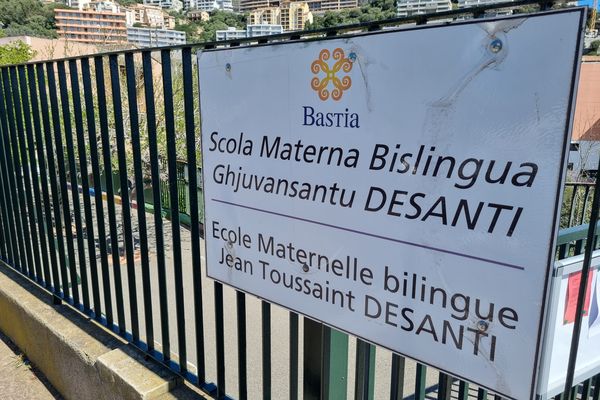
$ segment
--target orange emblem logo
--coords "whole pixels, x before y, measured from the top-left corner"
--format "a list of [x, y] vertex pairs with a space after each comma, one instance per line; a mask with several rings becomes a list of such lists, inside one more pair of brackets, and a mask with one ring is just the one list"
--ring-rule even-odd
[[[331, 55], [330, 51], [326, 49], [320, 51], [319, 58], [311, 64], [311, 72], [317, 76], [312, 79], [311, 84], [312, 89], [317, 91], [320, 99], [324, 101], [330, 97], [336, 101], [340, 100], [344, 92], [350, 88], [352, 83], [351, 78], [347, 75], [341, 76], [341, 72], [348, 73], [352, 70], [353, 62], [357, 56], [353, 53], [350, 53], [349, 57], [345, 57], [344, 51], [340, 48], [336, 48]], [[328, 61], [332, 55], [334, 62], [331, 68]], [[333, 84], [333, 90], [329, 90], [330, 84]], [[320, 74], [322, 71], [325, 75], [324, 77]]]

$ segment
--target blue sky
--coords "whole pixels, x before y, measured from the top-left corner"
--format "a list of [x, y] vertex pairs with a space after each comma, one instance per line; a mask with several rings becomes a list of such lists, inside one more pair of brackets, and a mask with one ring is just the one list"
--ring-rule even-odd
[[580, 5], [585, 6], [583, 5], [592, 6], [593, 2], [593, 0], [580, 0], [579, 3]]

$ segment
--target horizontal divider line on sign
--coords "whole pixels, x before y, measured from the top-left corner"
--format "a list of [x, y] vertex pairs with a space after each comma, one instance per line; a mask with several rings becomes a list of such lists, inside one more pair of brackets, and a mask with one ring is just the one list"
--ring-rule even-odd
[[385, 240], [406, 245], [425, 249], [442, 253], [453, 255], [464, 258], [476, 260], [483, 262], [513, 269], [522, 270], [526, 269], [522, 266], [476, 256], [449, 250], [412, 242], [371, 233], [321, 222], [309, 219], [281, 213], [250, 206], [212, 198], [211, 200], [215, 202], [264, 213], [274, 215], [305, 222], [318, 225], [371, 237]]

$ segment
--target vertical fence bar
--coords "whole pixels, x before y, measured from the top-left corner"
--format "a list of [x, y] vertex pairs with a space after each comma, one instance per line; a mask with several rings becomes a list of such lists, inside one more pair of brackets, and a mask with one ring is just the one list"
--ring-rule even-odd
[[[0, 260], [6, 262], [6, 246], [5, 248], [6, 242], [4, 236], [4, 232], [5, 225], [3, 219], [3, 213], [0, 209]], [[0, 195], [0, 207], [4, 208], [3, 197], [4, 196]], [[1, 182], [2, 178], [0, 176], [0, 188], [1, 186]]]
[[24, 143], [25, 129], [23, 123], [23, 119], [17, 73], [16, 67], [10, 67], [10, 78], [12, 90], [12, 99], [16, 121], [16, 139], [18, 143], [18, 151], [20, 158], [16, 161], [20, 163], [23, 174], [23, 178], [25, 201], [26, 203], [22, 204], [22, 209], [27, 210], [23, 217], [24, 221], [29, 223], [29, 225], [25, 224], [26, 236], [31, 238], [28, 249], [32, 254], [33, 260], [33, 265], [29, 265], [28, 273], [31, 279], [36, 280], [38, 273], [41, 275], [41, 258], [39, 252], [39, 247], [37, 231], [35, 221], [35, 211], [33, 206], [32, 191], [32, 185], [26, 148], [26, 144]]
[[425, 399], [426, 391], [426, 379], [427, 369], [425, 365], [417, 363], [416, 369], [415, 384], [415, 400], [421, 400]]
[[30, 250], [27, 245], [29, 239], [24, 237], [24, 229], [26, 224], [23, 219], [24, 215], [20, 207], [22, 198], [21, 187], [18, 182], [21, 176], [19, 168], [16, 162], [19, 153], [15, 151], [11, 138], [14, 131], [14, 118], [12, 114], [12, 104], [8, 79], [8, 68], [2, 68], [3, 94], [3, 98], [0, 102], [0, 117], [2, 120], [2, 125], [5, 155], [7, 164], [8, 182], [10, 186], [12, 201], [12, 208], [18, 241], [19, 252], [20, 256], [19, 261], [20, 265], [18, 266], [21, 272], [26, 275], [28, 263], [31, 259]]
[[599, 400], [600, 398], [600, 374], [597, 374], [594, 380], [594, 388], [592, 396], [592, 400]]
[[[54, 67], [53, 62], [47, 62], [46, 66], [48, 90], [50, 100], [56, 157], [56, 163], [58, 167], [60, 188], [60, 192], [57, 192], [57, 200], [55, 214], [60, 221], [60, 207], [57, 206], [62, 204], [64, 225], [57, 226], [57, 237], [60, 243], [63, 239], [63, 227], [66, 240], [68, 256], [64, 264], [61, 264], [61, 272], [64, 298], [68, 299], [70, 295], [69, 284], [69, 279], [67, 273], [67, 267], [72, 270], [76, 268], [73, 243], [71, 220], [66, 179], [65, 164], [60, 123], [56, 82]], [[77, 282], [70, 282], [74, 286]]]
[[[95, 115], [89, 59], [84, 57], [81, 61], [81, 69], [83, 88], [86, 116], [86, 123], [88, 134], [88, 141], [90, 152], [90, 160], [92, 167], [92, 174], [94, 190], [94, 199], [96, 215], [96, 226], [98, 230], [98, 245], [100, 252], [102, 275], [103, 293], [106, 321], [108, 328], [112, 329], [113, 323], [112, 300], [108, 259], [102, 190], [101, 183], [101, 177], [97, 144], [97, 133], [95, 121]], [[95, 317], [98, 321], [102, 318], [100, 304], [96, 307], [95, 305]], [[82, 165], [82, 174], [84, 170], [84, 165]], [[92, 243], [95, 245], [92, 234]], [[84, 140], [82, 136], [81, 140], [82, 144]]]
[[263, 400], [270, 400], [272, 395], [271, 380], [271, 307], [269, 303], [263, 300], [261, 303], [262, 331], [262, 380]]
[[477, 400], [487, 400], [487, 390], [483, 389], [484, 388], [479, 388], [478, 391], [477, 396]]
[[162, 219], [162, 208], [160, 188], [160, 174], [157, 142], [156, 117], [152, 71], [152, 55], [150, 51], [143, 51], [142, 56], [144, 81], [148, 140], [148, 144], [150, 156], [152, 188], [153, 193], [154, 219], [156, 242], [156, 252], [158, 271], [159, 298], [161, 321], [161, 330], [163, 361], [166, 364], [170, 359], [170, 338], [168, 322], [168, 310], [166, 280], [166, 273], [163, 230]]
[[[573, 385], [574, 374], [575, 370], [583, 317], [583, 309], [591, 264], [592, 254], [594, 250], [597, 223], [600, 210], [600, 173], [597, 173], [592, 204], [592, 209], [587, 237], [582, 270], [578, 293], [576, 312], [571, 343], [565, 388], [566, 400], [570, 400], [574, 398], [570, 389]], [[600, 171], [600, 156], [599, 158], [597, 171]]]
[[238, 362], [238, 378], [239, 394], [238, 396], [240, 400], [247, 400], [247, 357], [246, 334], [246, 301], [245, 294], [240, 291], [236, 291], [237, 322], [237, 330]]
[[45, 286], [46, 279], [49, 279], [49, 262], [44, 223], [44, 217], [42, 211], [42, 200], [39, 187], [38, 168], [35, 152], [35, 148], [31, 118], [31, 113], [27, 84], [28, 80], [26, 76], [26, 71], [24, 66], [19, 66], [18, 69], [21, 98], [23, 113], [25, 124], [26, 142], [25, 146], [28, 151], [31, 176], [31, 183], [33, 191], [33, 204], [35, 207], [35, 215], [34, 219], [37, 224], [38, 237], [39, 241], [41, 260], [41, 270], [36, 272], [36, 281]]
[[438, 400], [450, 400], [451, 398], [452, 378], [448, 375], [443, 373], [439, 373], [438, 388]]
[[137, 303], [137, 293], [132, 229], [131, 214], [131, 206], [130, 202], [125, 143], [125, 135], [123, 123], [123, 116], [119, 72], [118, 55], [114, 54], [109, 56], [109, 63], [115, 128], [121, 191], [122, 224], [124, 236], [124, 241], [126, 257], [129, 299], [131, 325], [131, 329], [134, 343], [138, 344], [139, 340], [139, 325]]
[[374, 355], [375, 349], [370, 344], [357, 338], [356, 359], [355, 384], [355, 398], [358, 400], [368, 400], [373, 399], [374, 381]]
[[[198, 182], [196, 148], [196, 137], [194, 115], [194, 87], [191, 48], [187, 47], [182, 50], [182, 61], [185, 117], [186, 141], [188, 172], [188, 189], [191, 223], [192, 267], [194, 302], [194, 316], [196, 337], [197, 373], [200, 384], [205, 381], [205, 359], [203, 303], [200, 241], [200, 228], [198, 198]], [[240, 400], [245, 392], [240, 384]], [[243, 372], [240, 371], [240, 378]], [[244, 380], [246, 375], [244, 372]]]
[[[45, 167], [40, 174], [45, 208], [46, 224], [51, 262], [52, 279], [51, 284], [54, 294], [58, 296], [60, 292], [59, 263], [64, 266], [64, 248], [62, 238], [62, 234], [58, 229], [54, 227], [52, 215], [60, 212], [58, 209], [56, 179], [56, 173], [48, 173], [51, 171], [56, 171], [50, 134], [50, 126], [43, 64], [36, 64], [36, 76], [34, 76], [33, 66], [28, 66], [28, 76], [30, 85], [31, 101], [34, 120], [34, 127], [37, 145], [37, 154], [40, 168]], [[39, 110], [36, 98], [38, 98], [34, 85], [37, 80], [39, 95]], [[60, 217], [56, 223], [60, 226]], [[41, 111], [41, 125], [39, 117]], [[50, 191], [47, 189], [50, 185]], [[58, 260], [56, 255], [58, 252]], [[48, 278], [47, 282], [51, 282]]]
[[303, 367], [303, 396], [304, 400], [327, 400], [328, 393], [324, 392], [323, 387], [324, 387], [323, 380], [327, 378], [323, 366], [329, 362], [323, 360], [327, 357], [329, 357], [329, 353], [324, 351], [323, 338], [323, 325], [304, 316], [303, 342], [304, 346]]
[[226, 393], [225, 356], [224, 341], [225, 332], [224, 327], [223, 290], [223, 285], [215, 280], [214, 285], [215, 315], [216, 354], [217, 380], [217, 386], [216, 399], [219, 400], [225, 397]]
[[164, 105], [167, 142], [167, 156], [169, 183], [171, 224], [175, 282], [175, 292], [177, 325], [180, 372], [184, 374], [187, 370], [187, 359], [184, 306], [183, 279], [180, 230], [179, 212], [177, 182], [177, 169], [176, 136], [174, 121], [173, 96], [171, 61], [170, 50], [162, 50], [161, 55], [163, 82]]
[[[0, 244], [1, 260], [9, 264], [10, 235], [7, 230], [8, 226], [6, 214], [7, 207], [5, 202], [4, 195], [5, 193], [3, 189], [4, 185], [3, 178], [2, 174], [0, 173], [0, 236]], [[1, 160], [2, 160], [2, 156], [0, 153], [0, 169], [3, 168]], [[3, 153], [3, 148], [0, 143], [0, 152]]]
[[404, 398], [403, 393], [404, 380], [405, 370], [405, 358], [400, 356], [394, 353], [392, 357], [391, 385], [390, 386], [390, 400], [401, 400]]
[[144, 306], [146, 341], [147, 347], [150, 352], [154, 350], [154, 337], [151, 288], [148, 249], [147, 226], [146, 221], [145, 202], [140, 139], [135, 70], [135, 66], [133, 57], [133, 53], [125, 53], [127, 89], [129, 111], [135, 182], [135, 188], [137, 203], [138, 231], [140, 244], [141, 260], [142, 282]]
[[[79, 168], [81, 176], [82, 195], [84, 207], [85, 225], [85, 233], [87, 237], [87, 243], [92, 287], [93, 309], [95, 317], [98, 318], [101, 314], [101, 309], [97, 260], [95, 243], [94, 226], [91, 204], [85, 141], [83, 121], [83, 112], [81, 102], [78, 68], [76, 60], [69, 60], [69, 68], [71, 87], [73, 98], [73, 109], [77, 139], [77, 148], [79, 160]], [[88, 278], [84, 278], [82, 273], [82, 281]], [[98, 219], [98, 223], [103, 222]], [[82, 266], [82, 271], [86, 268]], [[81, 247], [85, 246], [82, 242]]]
[[[20, 257], [18, 239], [16, 231], [16, 226], [14, 220], [14, 202], [13, 202], [8, 164], [9, 149], [6, 145], [4, 140], [6, 133], [5, 123], [0, 126], [2, 130], [0, 133], [0, 173], [2, 176], [2, 191], [5, 217], [4, 221], [7, 228], [7, 233], [10, 238], [10, 246], [6, 245], [9, 252], [10, 263], [12, 267], [17, 268], [18, 260]], [[2, 100], [2, 95], [0, 92], [0, 103]]]
[[104, 172], [106, 184], [106, 199], [109, 219], [110, 241], [110, 253], [112, 257], [113, 275], [115, 283], [115, 299], [117, 308], [118, 330], [120, 334], [125, 334], [125, 320], [122, 281], [120, 263], [119, 246], [114, 193], [113, 178], [111, 155], [111, 145], [108, 125], [105, 81], [104, 72], [104, 64], [102, 55], [94, 58], [96, 81], [96, 88], [100, 126]]
[[584, 400], [588, 400], [590, 396], [591, 393], [592, 383], [593, 378], [589, 378], [583, 382], [582, 388], [582, 392], [581, 399]]
[[[79, 191], [77, 175], [77, 170], [75, 162], [75, 150], [71, 122], [71, 115], [69, 101], [69, 91], [67, 85], [65, 66], [64, 62], [57, 63], [64, 129], [65, 145], [69, 170], [69, 182], [71, 186], [72, 206], [73, 215], [75, 223], [77, 248], [78, 252], [79, 269], [81, 277], [82, 301], [83, 308], [85, 312], [90, 312], [89, 292], [87, 274], [87, 265], [85, 253], [81, 215], [81, 209], [79, 197]], [[75, 259], [73, 256], [70, 270], [74, 304], [79, 305], [78, 284], [78, 278], [77, 271], [75, 267]], [[72, 231], [72, 228], [66, 226], [67, 231]], [[90, 253], [90, 261], [92, 257], [92, 253]], [[64, 203], [68, 205], [68, 200]]]
[[469, 396], [469, 383], [465, 382], [466, 381], [461, 380], [459, 384], [458, 396], [458, 400], [468, 400]]
[[[328, 349], [329, 357], [325, 357], [325, 362], [329, 365], [328, 370], [324, 368], [326, 375], [324, 381], [327, 382], [328, 390], [328, 395], [330, 399], [346, 400], [347, 396], [348, 376], [347, 378], [348, 364], [348, 335], [332, 328], [324, 327], [324, 334], [329, 340], [324, 342], [324, 348]], [[374, 377], [374, 360], [375, 352], [371, 352], [371, 376]], [[373, 389], [373, 381], [371, 378], [371, 387], [369, 390], [372, 396]]]
[[589, 198], [590, 186], [585, 185], [585, 189], [584, 194], [583, 203], [581, 207], [582, 211], [580, 220], [579, 224], [584, 224], [586, 219], [585, 217], [587, 209], [587, 205], [589, 204], [588, 200]]
[[299, 346], [299, 321], [298, 314], [289, 311], [289, 334], [290, 338], [289, 343], [289, 396], [290, 400], [298, 400], [298, 380]]
[[[0, 209], [0, 260], [7, 262], [7, 249], [6, 247], [8, 238], [5, 239], [5, 232], [4, 211], [5, 211], [4, 198], [2, 193], [0, 193], [0, 207], [3, 209]], [[0, 189], [2, 186], [2, 178], [0, 175]], [[0, 166], [1, 168], [1, 163]]]
[[569, 216], [568, 223], [568, 227], [573, 226], [573, 222], [576, 208], [575, 206], [575, 202], [577, 191], [577, 185], [574, 185], [573, 188], [570, 199], [570, 205], [568, 214]]

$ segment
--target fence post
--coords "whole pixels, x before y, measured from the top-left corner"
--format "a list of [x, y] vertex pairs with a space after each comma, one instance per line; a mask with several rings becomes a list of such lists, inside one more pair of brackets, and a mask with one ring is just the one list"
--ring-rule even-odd
[[347, 369], [348, 361], [347, 357], [348, 343], [347, 335], [332, 329], [310, 319], [304, 317], [304, 381], [303, 388], [305, 400], [325, 400], [329, 399], [344, 400], [347, 396]]

